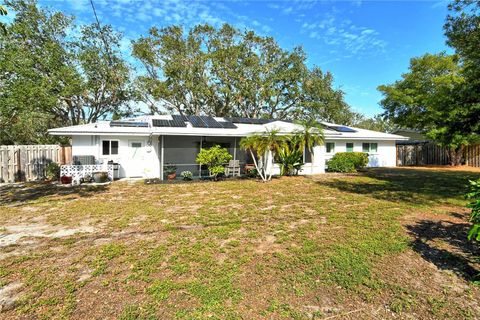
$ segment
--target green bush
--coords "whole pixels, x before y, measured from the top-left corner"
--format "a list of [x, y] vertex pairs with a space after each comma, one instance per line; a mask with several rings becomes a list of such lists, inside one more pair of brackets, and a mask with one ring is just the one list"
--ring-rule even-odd
[[227, 149], [223, 148], [218, 145], [212, 147], [207, 149], [201, 149], [196, 158], [196, 162], [202, 165], [206, 165], [209, 171], [209, 175], [215, 180], [217, 179], [217, 176], [225, 171], [225, 164], [229, 162], [232, 158]]
[[327, 170], [331, 172], [344, 172], [346, 173], [355, 172], [358, 170], [366, 167], [368, 163], [368, 154], [361, 152], [339, 152], [334, 155], [331, 160], [327, 161], [327, 166], [328, 166]]
[[57, 163], [53, 162], [52, 162], [48, 164], [46, 168], [46, 178], [49, 180], [58, 180], [60, 175], [60, 167]]
[[280, 165], [280, 174], [289, 176], [292, 175], [297, 175], [299, 171], [302, 167], [304, 163], [303, 162], [303, 156], [302, 152], [296, 148], [287, 145], [278, 151], [277, 156], [277, 161]]
[[480, 241], [480, 179], [476, 181], [470, 181], [470, 189], [466, 196], [467, 198], [473, 200], [467, 205], [472, 210], [471, 212], [470, 221], [472, 225], [468, 234], [468, 239], [473, 240]]

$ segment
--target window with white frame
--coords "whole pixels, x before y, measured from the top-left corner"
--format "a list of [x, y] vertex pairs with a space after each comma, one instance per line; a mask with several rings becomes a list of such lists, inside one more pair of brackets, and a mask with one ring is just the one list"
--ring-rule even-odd
[[335, 143], [333, 142], [327, 142], [326, 145], [326, 153], [329, 154], [334, 153], [335, 151]]
[[362, 146], [362, 151], [368, 153], [377, 153], [378, 148], [378, 144], [376, 143], [363, 143]]
[[119, 143], [119, 141], [117, 140], [102, 140], [102, 155], [118, 155]]
[[354, 150], [354, 143], [346, 143], [346, 151], [349, 152], [353, 152]]

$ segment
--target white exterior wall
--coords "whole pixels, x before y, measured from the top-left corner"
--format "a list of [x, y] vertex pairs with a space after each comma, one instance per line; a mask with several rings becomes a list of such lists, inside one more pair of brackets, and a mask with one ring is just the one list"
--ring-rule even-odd
[[[98, 163], [105, 163], [111, 160], [120, 164], [119, 177], [160, 177], [159, 144], [159, 137], [154, 135], [151, 139], [151, 146], [148, 145], [149, 138], [145, 136], [72, 136], [72, 156], [85, 155], [93, 155]], [[118, 155], [102, 155], [102, 140], [117, 140], [119, 143]], [[142, 146], [135, 155], [135, 161], [132, 160], [133, 149], [129, 146], [131, 142], [140, 142]]]
[[362, 143], [378, 143], [377, 152], [373, 154], [371, 152], [369, 155], [369, 160], [368, 167], [396, 167], [396, 145], [395, 141], [375, 140], [326, 140], [325, 143], [330, 143], [331, 142], [335, 143], [335, 148], [334, 153], [327, 154], [325, 146], [323, 146], [325, 162], [331, 159], [335, 153], [340, 152], [346, 152], [346, 143], [353, 143], [354, 147], [353, 152], [362, 152]]
[[[151, 146], [148, 146], [149, 137], [145, 136], [84, 136], [72, 136], [72, 155], [93, 155], [98, 163], [105, 163], [111, 160], [120, 164], [119, 177], [161, 177], [161, 136], [152, 136], [151, 141]], [[354, 142], [354, 152], [362, 152], [362, 143], [366, 142], [378, 144], [377, 154], [370, 154], [368, 167], [392, 167], [396, 166], [396, 150], [395, 141], [375, 140], [353, 140], [327, 139], [325, 143], [330, 142], [336, 143], [334, 153], [327, 154], [325, 145], [314, 147], [313, 159], [313, 167], [311, 163], [305, 163], [299, 174], [317, 174], [325, 172], [325, 164], [336, 152], [346, 152], [346, 143]], [[119, 141], [119, 150], [118, 155], [102, 155], [102, 140], [115, 140]], [[129, 144], [132, 142], [142, 142], [142, 147], [139, 154], [136, 154], [135, 160], [132, 160], [132, 149]], [[273, 173], [277, 175], [281, 172], [278, 164], [273, 165]]]

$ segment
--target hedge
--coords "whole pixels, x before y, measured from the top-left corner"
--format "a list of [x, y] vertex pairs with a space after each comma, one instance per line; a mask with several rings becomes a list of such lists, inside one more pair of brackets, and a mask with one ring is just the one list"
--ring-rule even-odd
[[366, 167], [368, 163], [368, 154], [361, 152], [339, 152], [334, 155], [331, 160], [327, 161], [327, 170], [330, 172], [348, 172], [346, 173], [355, 172], [358, 170]]

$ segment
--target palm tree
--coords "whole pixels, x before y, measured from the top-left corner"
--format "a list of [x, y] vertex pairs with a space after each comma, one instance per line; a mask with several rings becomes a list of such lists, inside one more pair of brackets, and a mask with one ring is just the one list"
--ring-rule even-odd
[[[240, 142], [240, 147], [251, 152], [252, 157], [257, 170], [263, 181], [271, 180], [273, 173], [272, 167], [273, 168], [275, 153], [285, 145], [285, 137], [278, 135], [279, 130], [273, 129], [260, 134], [251, 135], [251, 136], [243, 138]], [[260, 157], [261, 167], [256, 160], [253, 151]]]
[[258, 153], [259, 145], [259, 136], [257, 135], [250, 135], [252, 136], [245, 137], [240, 140], [239, 145], [242, 149], [249, 151], [251, 155], [255, 165], [257, 171], [263, 181], [267, 181], [263, 174], [261, 169], [260, 169], [255, 156], [254, 152]]
[[[8, 14], [7, 10], [4, 6], [0, 5], [0, 16], [4, 16]], [[5, 35], [7, 32], [6, 24], [0, 22], [0, 29]]]
[[271, 129], [273, 130], [268, 130], [264, 133], [261, 136], [260, 142], [262, 146], [262, 152], [266, 155], [265, 159], [266, 163], [266, 170], [269, 166], [269, 175], [268, 180], [271, 180], [273, 173], [274, 160], [276, 152], [285, 146], [286, 142], [285, 136], [278, 135], [279, 131], [278, 129]]
[[314, 155], [313, 149], [315, 146], [324, 144], [325, 140], [324, 139], [323, 129], [322, 125], [313, 119], [310, 119], [297, 123], [302, 126], [302, 129], [294, 132], [294, 138], [297, 143], [300, 150], [308, 150], [310, 153], [312, 158], [311, 161], [311, 173], [313, 173]]

